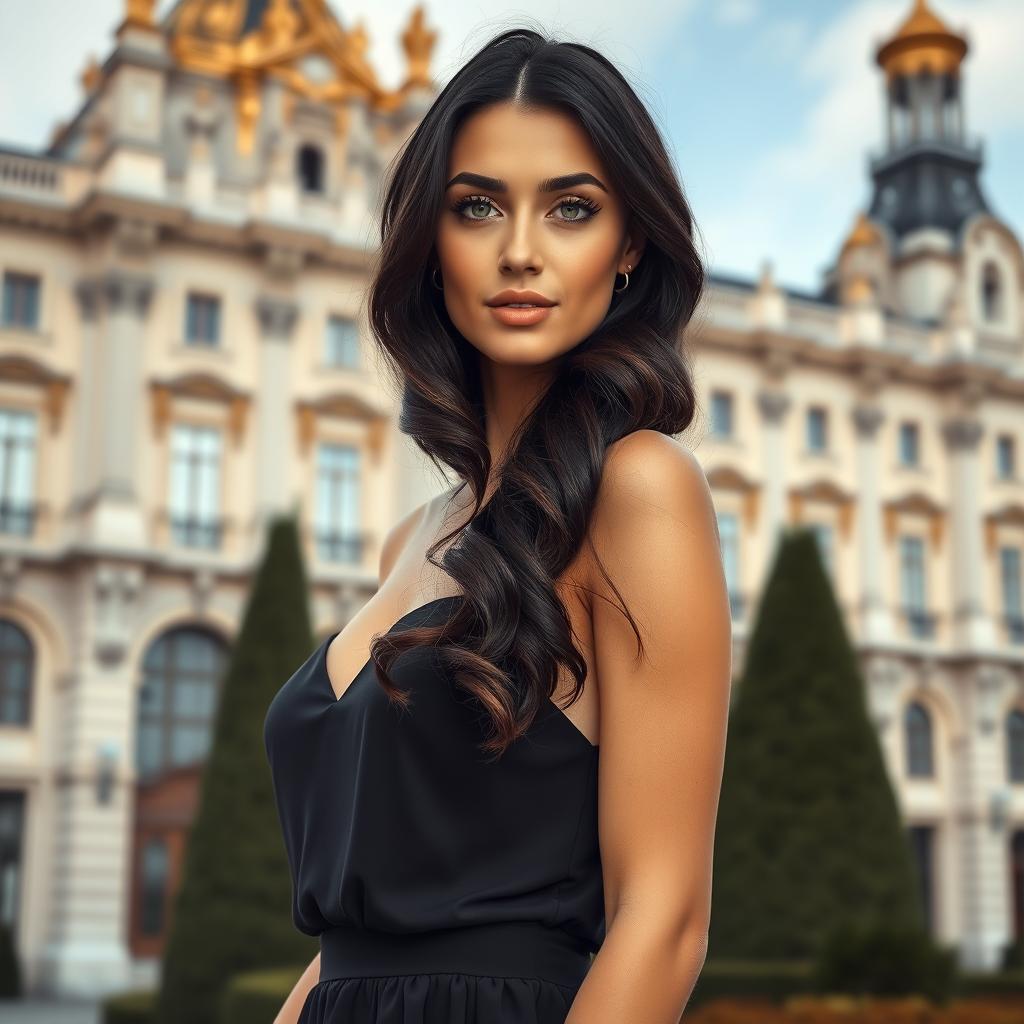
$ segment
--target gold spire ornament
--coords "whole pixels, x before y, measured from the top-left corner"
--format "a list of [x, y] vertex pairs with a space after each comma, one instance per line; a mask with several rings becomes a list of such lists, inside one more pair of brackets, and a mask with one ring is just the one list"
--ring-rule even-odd
[[915, 75], [925, 70], [937, 75], [948, 73], [956, 76], [968, 49], [967, 39], [953, 32], [928, 6], [926, 0], [916, 0], [913, 9], [892, 38], [877, 50], [876, 62], [885, 72], [888, 81], [896, 77]]
[[153, 13], [156, 0], [126, 0], [126, 6], [124, 24], [144, 28], [150, 28], [154, 27]]

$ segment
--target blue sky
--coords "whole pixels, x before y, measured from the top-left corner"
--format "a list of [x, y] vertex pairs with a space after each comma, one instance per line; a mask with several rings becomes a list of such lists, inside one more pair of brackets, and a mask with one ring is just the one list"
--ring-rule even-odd
[[[597, 47], [623, 69], [650, 107], [678, 164], [711, 271], [756, 278], [764, 260], [771, 260], [780, 283], [815, 291], [857, 213], [870, 199], [867, 157], [880, 146], [883, 110], [881, 74], [872, 61], [875, 49], [911, 10], [913, 0], [545, 0], [511, 6], [440, 0], [426, 5], [427, 25], [439, 33], [431, 68], [442, 82], [495, 31], [521, 22]], [[43, 146], [55, 122], [72, 114], [80, 98], [78, 76], [88, 55], [106, 56], [124, 0], [34, 0], [28, 8], [0, 0], [0, 67], [5, 68], [0, 98], [0, 144], [33, 149]], [[967, 132], [985, 142], [985, 166], [980, 181], [992, 208], [1020, 238], [1024, 233], [1024, 103], [1020, 102], [1020, 49], [1024, 39], [1023, 0], [928, 0], [933, 9], [956, 31], [966, 31], [971, 46], [964, 68]], [[364, 23], [370, 39], [368, 56], [383, 83], [397, 85], [405, 65], [399, 41], [413, 3], [331, 0], [343, 26]]]

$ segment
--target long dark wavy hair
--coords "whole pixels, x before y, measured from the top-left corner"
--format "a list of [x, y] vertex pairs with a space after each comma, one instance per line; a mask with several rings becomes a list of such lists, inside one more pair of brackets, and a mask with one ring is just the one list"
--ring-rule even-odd
[[[458, 684], [479, 700], [494, 727], [481, 749], [498, 757], [525, 732], [554, 693], [563, 664], [576, 680], [568, 707], [580, 697], [587, 664], [573, 642], [570, 618], [554, 586], [584, 543], [609, 444], [643, 427], [671, 435], [684, 431], [695, 415], [695, 392], [681, 337], [704, 291], [705, 271], [693, 240], [693, 216], [655, 122], [621, 72], [606, 58], [586, 44], [554, 41], [522, 26], [495, 34], [447, 83], [395, 158], [382, 198], [379, 247], [367, 297], [369, 324], [402, 395], [399, 423], [436, 467], [448, 466], [475, 496], [470, 519], [431, 545], [427, 559], [457, 583], [463, 599], [442, 625], [406, 628], [375, 637], [370, 654], [385, 692], [404, 707], [409, 697], [387, 674], [394, 660], [407, 649], [432, 643]], [[486, 105], [510, 101], [526, 108], [552, 108], [575, 117], [588, 134], [634, 222], [647, 235], [646, 249], [624, 292], [610, 294], [610, 308], [598, 327], [559, 359], [553, 379], [514, 433], [498, 468], [493, 495], [483, 504], [492, 464], [486, 438], [478, 352], [454, 326], [431, 276], [439, 265], [435, 244], [450, 148], [464, 118]], [[640, 635], [629, 609], [622, 608], [641, 646]], [[458, 534], [439, 560], [436, 552]], [[600, 570], [622, 600], [603, 565]]]

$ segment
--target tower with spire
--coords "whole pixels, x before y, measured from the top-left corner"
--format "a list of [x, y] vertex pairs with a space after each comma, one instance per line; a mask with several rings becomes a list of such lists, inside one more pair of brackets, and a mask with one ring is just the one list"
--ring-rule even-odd
[[957, 327], [958, 349], [976, 351], [978, 334], [1011, 335], [1020, 323], [1024, 258], [1018, 238], [996, 215], [982, 189], [983, 146], [966, 131], [964, 63], [970, 47], [966, 34], [953, 31], [924, 0], [915, 0], [912, 10], [892, 35], [878, 46], [874, 58], [883, 78], [885, 128], [883, 151], [870, 159], [871, 197], [866, 210], [858, 214], [835, 263], [825, 277], [824, 298], [842, 303], [859, 302], [875, 303], [885, 314], [928, 325]]

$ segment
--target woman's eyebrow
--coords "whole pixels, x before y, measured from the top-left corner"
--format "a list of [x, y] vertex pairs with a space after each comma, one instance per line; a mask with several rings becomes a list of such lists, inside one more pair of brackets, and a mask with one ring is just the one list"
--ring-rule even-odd
[[[608, 193], [607, 187], [597, 178], [586, 171], [569, 174], [542, 180], [538, 186], [538, 193], [552, 192], [585, 184], [592, 184]], [[445, 186], [446, 190], [456, 184], [465, 184], [490, 191], [502, 193], [508, 190], [507, 184], [504, 180], [470, 172], [459, 172]]]

